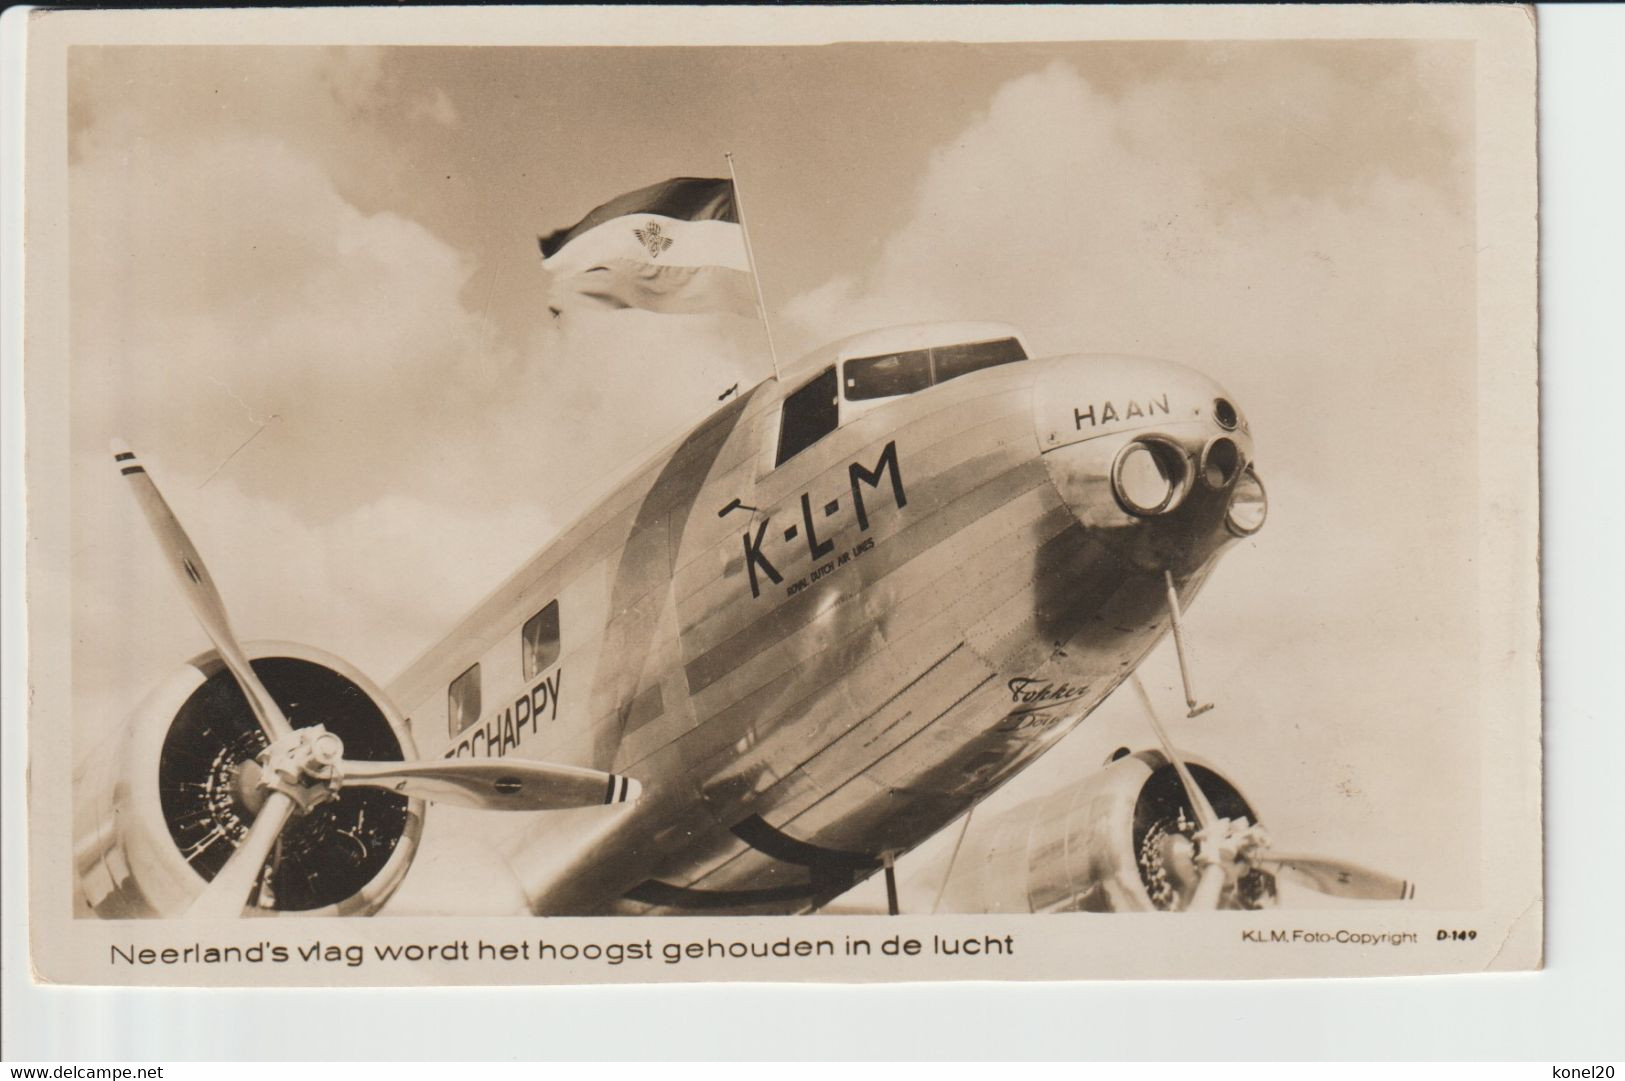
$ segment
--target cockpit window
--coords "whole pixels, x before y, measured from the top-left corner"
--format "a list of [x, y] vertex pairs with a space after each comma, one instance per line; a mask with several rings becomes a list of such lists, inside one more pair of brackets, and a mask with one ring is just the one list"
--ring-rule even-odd
[[909, 352], [847, 360], [844, 365], [845, 391], [848, 400], [862, 400], [910, 394], [926, 388], [932, 384], [931, 361], [928, 349]]
[[838, 387], [835, 369], [832, 365], [808, 383], [787, 396], [784, 403], [776, 465], [782, 464], [838, 427]]
[[1014, 337], [995, 340], [968, 344], [958, 344], [934, 348], [933, 355], [935, 375], [934, 382], [941, 383], [977, 370], [1027, 359], [1019, 342]]
[[901, 353], [849, 359], [844, 364], [845, 397], [851, 402], [910, 394], [984, 368], [1027, 359], [1017, 338], [1004, 338], [989, 341], [941, 346]]

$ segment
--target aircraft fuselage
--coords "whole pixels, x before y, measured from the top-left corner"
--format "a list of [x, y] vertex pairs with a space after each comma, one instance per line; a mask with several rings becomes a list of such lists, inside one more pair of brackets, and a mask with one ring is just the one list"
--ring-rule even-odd
[[[799, 381], [769, 381], [739, 396], [657, 457], [504, 585], [390, 688], [427, 755], [518, 755], [606, 770], [640, 779], [645, 792], [638, 804], [570, 815], [602, 815], [590, 843], [560, 856], [581, 823], [531, 814], [478, 822], [478, 840], [502, 855], [535, 913], [792, 912], [819, 905], [934, 834], [1072, 730], [1128, 676], [1169, 627], [1163, 572], [1188, 602], [1229, 540], [1225, 519], [1236, 480], [1252, 457], [1251, 435], [1220, 387], [1187, 367], [1136, 358], [1067, 356], [991, 367], [870, 408], [777, 465], [784, 402]], [[1189, 464], [1176, 505], [1165, 513], [1131, 513], [1113, 491], [1127, 443], [1146, 437]], [[478, 703], [465, 695], [474, 664]]]

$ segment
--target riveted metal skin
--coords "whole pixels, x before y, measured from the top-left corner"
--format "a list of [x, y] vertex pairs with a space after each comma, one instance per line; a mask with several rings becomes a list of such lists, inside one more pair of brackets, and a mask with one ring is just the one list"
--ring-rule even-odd
[[[412, 800], [387, 856], [348, 897], [306, 900], [315, 914], [373, 913], [389, 900], [421, 840], [427, 877], [516, 884], [437, 894], [410, 875], [391, 911], [560, 914], [807, 911], [826, 902], [941, 830], [1079, 726], [1169, 630], [1163, 573], [1171, 570], [1181, 606], [1190, 604], [1233, 535], [1224, 522], [1234, 485], [1202, 482], [1203, 451], [1220, 435], [1234, 443], [1237, 475], [1252, 464], [1252, 434], [1232, 398], [1208, 378], [1177, 364], [1135, 357], [1074, 355], [996, 363], [908, 395], [839, 408], [837, 425], [778, 463], [787, 397], [847, 353], [1005, 336], [1005, 327], [970, 325], [894, 329], [858, 338], [737, 396], [615, 485], [593, 509], [507, 580], [380, 694], [332, 657], [293, 652], [355, 681], [411, 755], [412, 736], [429, 758], [523, 758], [611, 773], [602, 807], [533, 815], [440, 811], [426, 822]], [[182, 912], [202, 888], [207, 860], [182, 856], [156, 780], [170, 730], [220, 665], [203, 657], [170, 678], [140, 707], [101, 784], [87, 783], [77, 856], [85, 910], [113, 916]], [[1021, 874], [1029, 907], [1077, 906], [1078, 882], [1107, 882], [1113, 907], [1130, 905], [1113, 828], [1117, 784], [1145, 764], [1143, 755], [1115, 763], [1047, 828], [1069, 853], [1059, 865]], [[1113, 493], [1112, 465], [1131, 441], [1154, 439], [1182, 462], [1180, 490], [1154, 513], [1131, 514]], [[1069, 863], [1075, 838], [1107, 863]], [[235, 774], [215, 786], [226, 796], [240, 788]]]
[[[1180, 448], [1194, 478], [1204, 445], [1223, 432], [1252, 460], [1245, 423], [1227, 432], [1212, 415], [1223, 388], [1186, 367], [1142, 358], [1065, 356], [993, 366], [860, 413], [781, 465], [774, 464], [784, 398], [815, 374], [810, 364], [742, 394], [648, 463], [503, 586], [390, 688], [427, 742], [444, 737], [447, 684], [478, 662], [486, 676], [485, 716], [434, 753], [456, 756], [501, 752], [612, 771], [643, 782], [643, 800], [594, 821], [482, 822], [475, 840], [504, 853], [536, 913], [789, 912], [814, 908], [881, 867], [883, 853], [909, 851], [1016, 774], [1078, 724], [1121, 682], [1168, 629], [1161, 570], [1172, 566], [1182, 603], [1189, 604], [1232, 535], [1224, 527], [1226, 493], [1195, 482], [1172, 511], [1149, 519], [1128, 515], [1109, 491], [1111, 460], [1130, 439], [1151, 434]], [[556, 598], [562, 635], [557, 662], [527, 686], [520, 678], [519, 627]]]

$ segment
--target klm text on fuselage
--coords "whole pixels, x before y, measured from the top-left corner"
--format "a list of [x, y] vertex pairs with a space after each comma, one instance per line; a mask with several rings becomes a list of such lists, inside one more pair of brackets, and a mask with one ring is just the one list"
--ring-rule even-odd
[[824, 501], [807, 492], [800, 493], [800, 519], [779, 530], [772, 529], [772, 516], [764, 516], [756, 526], [754, 535], [748, 531], [742, 535], [745, 562], [753, 597], [761, 597], [763, 576], [770, 584], [779, 585], [785, 580], [765, 548], [779, 548], [782, 554], [776, 556], [782, 563], [796, 556], [795, 550], [784, 551], [786, 546], [797, 546], [798, 537], [815, 563], [828, 557], [836, 549], [828, 521], [840, 514], [843, 497], [850, 497], [853, 515], [859, 532], [868, 532], [871, 526], [870, 505], [865, 502], [865, 488], [871, 489], [870, 498], [882, 490], [882, 480], [889, 477], [891, 490], [896, 507], [902, 509], [907, 502], [895, 441], [887, 443], [872, 470], [857, 462], [849, 463], [847, 474], [849, 493], [838, 493]]

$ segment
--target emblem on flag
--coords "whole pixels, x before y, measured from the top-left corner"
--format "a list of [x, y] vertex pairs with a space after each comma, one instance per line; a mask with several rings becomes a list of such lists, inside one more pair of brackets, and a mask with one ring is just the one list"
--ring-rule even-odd
[[633, 232], [640, 242], [649, 253], [652, 259], [656, 259], [673, 244], [672, 238], [664, 235], [658, 222], [650, 221], [642, 228], [634, 228]]
[[731, 312], [749, 317], [755, 310], [749, 264], [732, 181], [724, 178], [674, 178], [618, 197], [596, 208], [576, 225], [539, 237], [544, 267], [554, 275], [549, 306], [556, 314], [575, 304], [599, 308], [636, 308], [667, 313]]

